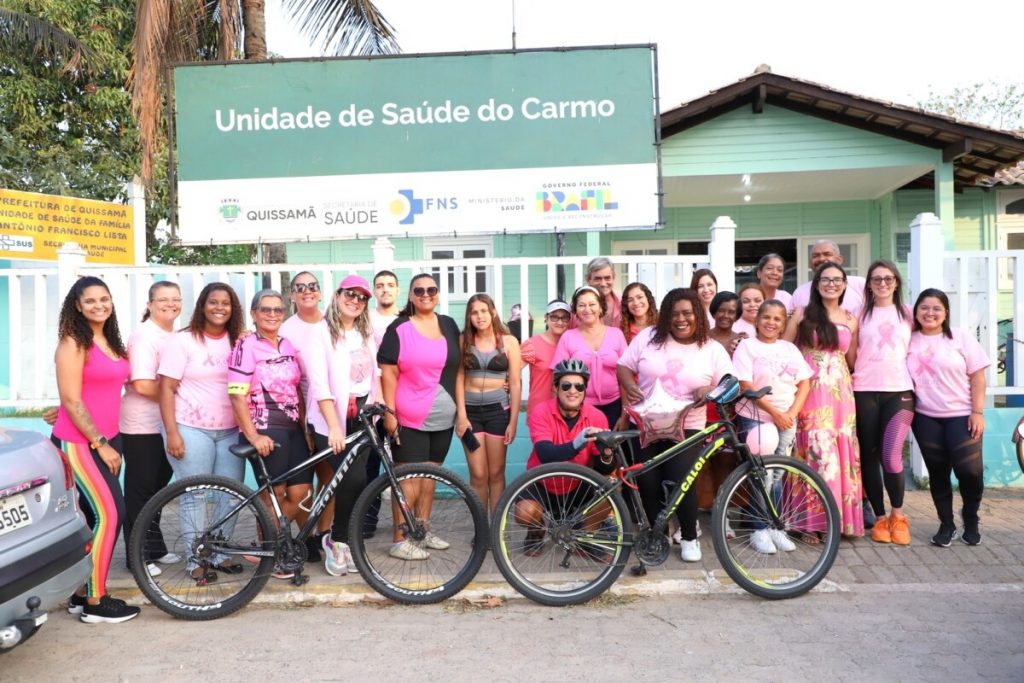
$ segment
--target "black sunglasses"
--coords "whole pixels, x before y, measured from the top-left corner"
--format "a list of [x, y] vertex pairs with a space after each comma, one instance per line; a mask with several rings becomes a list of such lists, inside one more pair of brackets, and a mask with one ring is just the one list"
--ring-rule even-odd
[[285, 307], [276, 307], [262, 306], [257, 309], [259, 313], [269, 316], [272, 315], [279, 316], [284, 315], [285, 311]]
[[307, 291], [312, 292], [318, 292], [320, 289], [318, 282], [311, 282], [309, 283], [298, 283], [293, 286], [292, 290], [299, 293], [303, 293]]
[[568, 391], [574, 387], [578, 392], [583, 392], [586, 388], [586, 384], [582, 383], [565, 381], [560, 384], [560, 389], [563, 391]]
[[369, 296], [358, 291], [353, 289], [344, 289], [339, 291], [339, 293], [343, 294], [346, 298], [355, 300], [360, 303], [365, 303], [369, 300]]
[[413, 294], [418, 297], [426, 296], [430, 296], [432, 297], [437, 295], [439, 291], [439, 288], [435, 286], [428, 287], [413, 287]]

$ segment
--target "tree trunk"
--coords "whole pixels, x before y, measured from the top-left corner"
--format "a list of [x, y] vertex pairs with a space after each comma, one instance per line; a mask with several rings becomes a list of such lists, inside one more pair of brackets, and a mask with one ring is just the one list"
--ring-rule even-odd
[[267, 58], [265, 7], [265, 0], [242, 0], [242, 19], [244, 35], [244, 60], [263, 60]]

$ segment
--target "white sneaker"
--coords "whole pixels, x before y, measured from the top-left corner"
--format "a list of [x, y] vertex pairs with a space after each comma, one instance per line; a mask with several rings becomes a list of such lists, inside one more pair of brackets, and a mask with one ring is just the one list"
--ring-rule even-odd
[[182, 558], [177, 554], [172, 552], [169, 552], [164, 555], [154, 560], [154, 562], [161, 564], [175, 564], [181, 562]]
[[345, 552], [345, 565], [346, 571], [350, 574], [358, 574], [358, 568], [354, 562], [350, 547], [346, 547]]
[[407, 539], [393, 544], [389, 551], [389, 555], [397, 559], [406, 560], [425, 560], [429, 558], [431, 554]]
[[146, 565], [148, 573], [152, 577], [156, 577], [161, 575], [162, 571], [160, 567], [155, 563], [151, 562]]
[[731, 526], [730, 521], [729, 523], [728, 517], [725, 522], [725, 534], [727, 540], [734, 540], [737, 535]]
[[796, 546], [785, 531], [781, 530], [773, 529], [769, 531], [771, 540], [777, 549], [787, 552], [791, 552], [796, 550]]
[[431, 531], [427, 531], [422, 544], [427, 548], [434, 550], [445, 550], [449, 548], [451, 544], [437, 536]]
[[682, 540], [681, 545], [681, 559], [686, 562], [701, 562], [702, 556], [699, 541], [695, 540], [692, 541]]
[[696, 538], [700, 538], [702, 534], [702, 530], [700, 525], [699, 520], [695, 522], [696, 528]]
[[332, 576], [340, 576], [345, 574], [347, 570], [346, 555], [349, 550], [347, 544], [340, 542], [334, 542], [331, 538], [329, 533], [325, 533], [322, 538], [322, 545], [325, 552], [324, 566], [327, 573]]
[[[682, 541], [681, 530], [677, 528], [672, 535], [670, 539], [671, 543], [677, 545], [681, 545]], [[698, 528], [698, 536], [699, 534], [699, 526]]]
[[766, 529], [759, 529], [752, 534], [750, 538], [750, 545], [758, 552], [764, 554], [774, 554], [778, 551], [772, 539], [770, 530]]

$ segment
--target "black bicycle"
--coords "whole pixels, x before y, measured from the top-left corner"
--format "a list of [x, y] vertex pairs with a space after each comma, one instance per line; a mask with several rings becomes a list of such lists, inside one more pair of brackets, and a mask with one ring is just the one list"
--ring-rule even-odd
[[[336, 472], [310, 503], [308, 520], [294, 536], [272, 491], [272, 487], [332, 456], [331, 448], [320, 451], [287, 472], [271, 479], [252, 445], [232, 446], [233, 453], [252, 462], [259, 486], [255, 492], [237, 480], [214, 475], [195, 476], [176, 481], [156, 494], [142, 510], [131, 534], [129, 549], [134, 578], [146, 597], [160, 609], [176, 617], [191, 620], [208, 620], [228, 615], [247, 605], [263, 588], [274, 571], [293, 573], [292, 584], [301, 585], [309, 579], [302, 571], [307, 558], [306, 541], [342, 479], [364, 449], [373, 449], [380, 455], [385, 473], [368, 484], [354, 505], [349, 532], [351, 555], [363, 579], [383, 596], [402, 603], [423, 604], [441, 601], [458, 593], [475, 577], [486, 554], [487, 514], [477, 495], [460, 477], [441, 467], [424, 464], [395, 466], [392, 462], [389, 439], [380, 438], [372, 421], [389, 410], [381, 404], [369, 404], [358, 413], [362, 429], [346, 437], [346, 454]], [[436, 489], [429, 521], [416, 518], [407, 501], [402, 488], [425, 481]], [[158, 530], [168, 551], [183, 557], [180, 563], [162, 566], [162, 573], [152, 577], [147, 570], [148, 545]], [[395, 529], [426, 552], [426, 558], [414, 560], [398, 559], [389, 554]], [[371, 506], [380, 506], [377, 533], [371, 538], [363, 538], [363, 521]], [[438, 538], [448, 547], [438, 551]], [[273, 508], [273, 517], [266, 508], [266, 499]], [[428, 534], [433, 549], [426, 550]]]
[[[617, 467], [610, 478], [584, 466], [567, 463], [546, 464], [527, 471], [508, 486], [497, 505], [491, 527], [493, 555], [501, 574], [523, 595], [544, 605], [561, 606], [583, 603], [606, 591], [623, 572], [632, 550], [642, 566], [664, 564], [672, 547], [666, 532], [669, 521], [709, 459], [727, 447], [734, 451], [740, 462], [720, 488], [714, 502], [710, 533], [716, 554], [725, 572], [735, 583], [751, 593], [769, 599], [791, 598], [807, 592], [825, 577], [835, 560], [840, 540], [840, 517], [835, 501], [825, 481], [805, 463], [789, 457], [753, 455], [729, 418], [723, 418], [646, 462], [627, 466], [621, 444], [640, 435], [640, 431], [602, 432], [595, 439], [600, 450], [611, 455]], [[647, 518], [635, 482], [640, 475], [701, 444], [705, 444], [686, 478], [668, 490], [668, 502], [653, 521]], [[741, 399], [757, 400], [770, 390], [740, 391], [738, 380], [728, 375], [705, 399], [718, 405], [720, 415], [731, 415], [730, 407]], [[758, 552], [751, 543], [752, 535], [764, 529], [778, 541], [775, 553]], [[637, 521], [636, 529], [621, 491], [627, 489]], [[697, 410], [704, 401], [690, 407]]]

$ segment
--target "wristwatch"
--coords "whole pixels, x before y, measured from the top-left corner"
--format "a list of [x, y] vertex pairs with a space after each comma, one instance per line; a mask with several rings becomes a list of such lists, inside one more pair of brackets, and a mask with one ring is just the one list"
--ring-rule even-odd
[[94, 442], [90, 443], [90, 447], [94, 450], [98, 450], [101, 447], [108, 444], [108, 440], [102, 435]]

